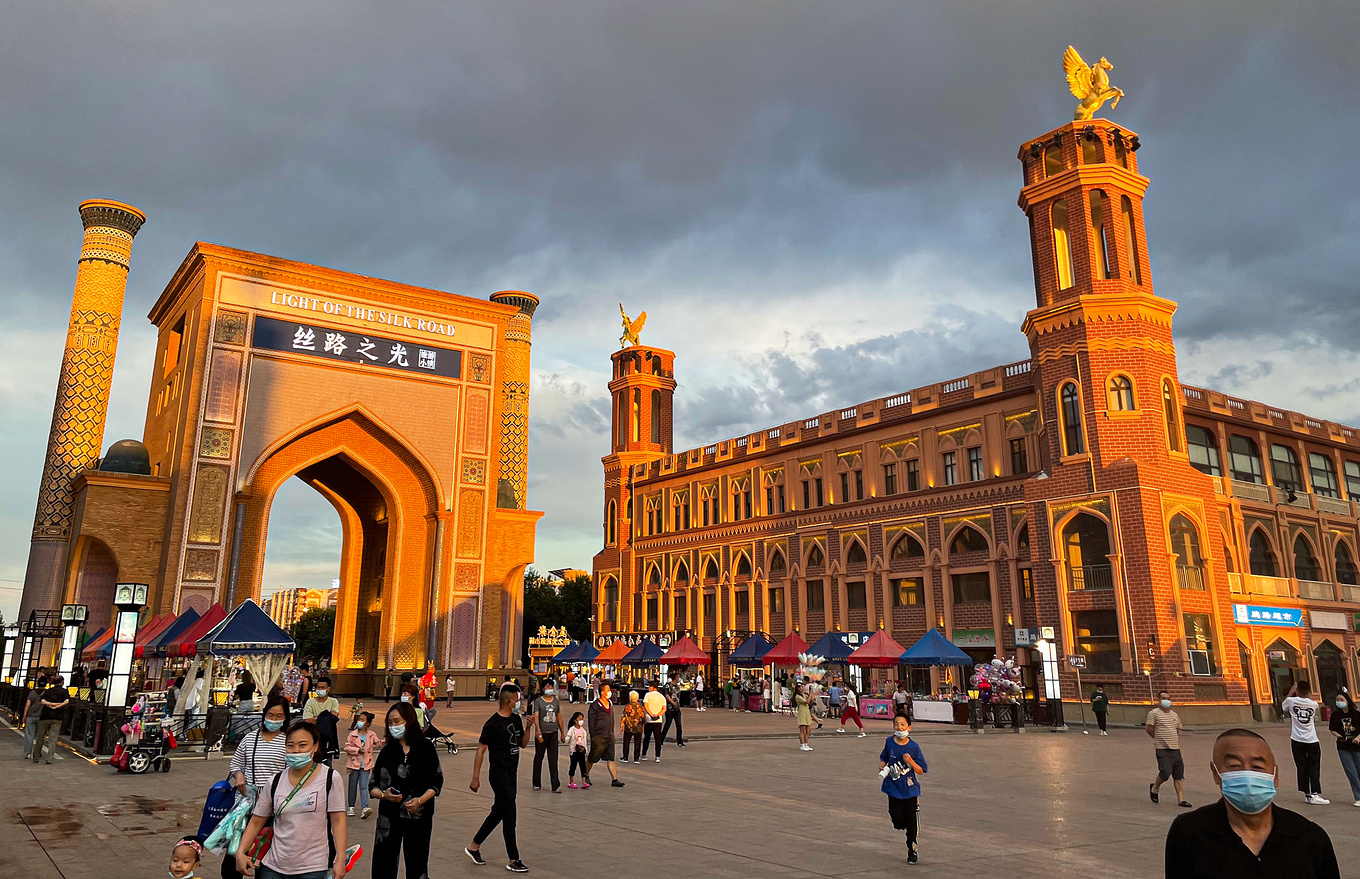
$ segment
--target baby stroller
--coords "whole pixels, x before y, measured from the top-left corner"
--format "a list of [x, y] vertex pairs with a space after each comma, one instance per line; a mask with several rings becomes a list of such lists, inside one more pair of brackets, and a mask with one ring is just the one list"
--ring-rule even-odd
[[426, 725], [422, 731], [427, 740], [436, 746], [443, 745], [450, 755], [456, 755], [459, 749], [454, 739], [454, 733], [444, 733], [434, 726], [433, 721], [434, 711], [427, 711]]
[[158, 718], [134, 719], [122, 727], [123, 739], [117, 744], [110, 762], [119, 771], [138, 775], [153, 769], [167, 774], [172, 766], [168, 755], [177, 745], [173, 731]]

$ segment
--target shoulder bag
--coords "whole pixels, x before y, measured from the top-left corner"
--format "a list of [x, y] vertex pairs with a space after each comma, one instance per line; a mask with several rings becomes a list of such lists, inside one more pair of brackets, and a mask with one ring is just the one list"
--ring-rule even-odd
[[[246, 857], [256, 864], [260, 863], [272, 845], [273, 831], [273, 825], [278, 815], [286, 808], [300, 788], [307, 783], [318, 765], [314, 762], [302, 778], [291, 790], [285, 800], [269, 817], [246, 853]], [[278, 774], [269, 788], [269, 795], [271, 799], [271, 805], [277, 791], [278, 783], [287, 770], [283, 770]]]

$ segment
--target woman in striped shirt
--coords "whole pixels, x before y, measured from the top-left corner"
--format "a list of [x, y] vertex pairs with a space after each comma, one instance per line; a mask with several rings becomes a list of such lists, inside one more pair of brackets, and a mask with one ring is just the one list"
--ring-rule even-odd
[[[237, 747], [229, 764], [228, 782], [244, 795], [248, 784], [262, 790], [280, 772], [286, 768], [286, 728], [290, 715], [290, 702], [281, 694], [271, 694], [265, 704], [260, 727], [246, 735]], [[223, 857], [221, 869], [222, 879], [239, 879], [234, 857]]]

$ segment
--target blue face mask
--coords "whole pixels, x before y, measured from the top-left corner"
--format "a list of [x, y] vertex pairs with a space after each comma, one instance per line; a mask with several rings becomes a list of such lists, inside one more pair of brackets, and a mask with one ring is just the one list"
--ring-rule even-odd
[[1239, 771], [1219, 772], [1223, 797], [1235, 808], [1245, 814], [1257, 814], [1268, 808], [1277, 792], [1274, 775], [1270, 773], [1243, 770]]
[[285, 761], [290, 768], [299, 769], [304, 768], [313, 762], [313, 755], [310, 753], [287, 753], [285, 756]]
[[284, 721], [280, 720], [275, 720], [263, 719], [263, 726], [266, 731], [273, 732], [279, 731], [284, 726]]
[[406, 727], [405, 724], [394, 724], [387, 727], [390, 738], [397, 739], [401, 739], [404, 735]]
[[1169, 710], [1171, 707], [1171, 700], [1167, 699], [1161, 699], [1160, 702], [1160, 707], [1165, 710]]

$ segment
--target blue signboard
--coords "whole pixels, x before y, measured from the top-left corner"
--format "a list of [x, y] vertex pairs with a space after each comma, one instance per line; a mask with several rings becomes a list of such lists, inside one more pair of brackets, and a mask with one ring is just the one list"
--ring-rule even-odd
[[1298, 628], [1302, 626], [1303, 614], [1302, 609], [1281, 607], [1234, 604], [1234, 621], [1240, 625], [1254, 625]]

